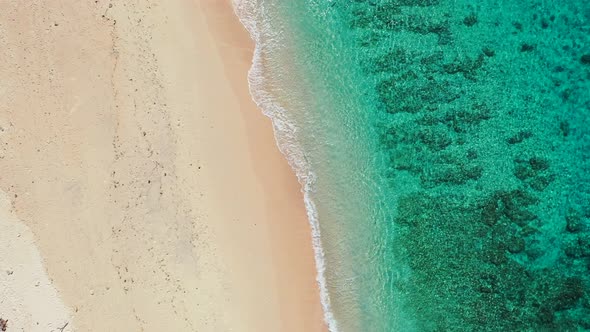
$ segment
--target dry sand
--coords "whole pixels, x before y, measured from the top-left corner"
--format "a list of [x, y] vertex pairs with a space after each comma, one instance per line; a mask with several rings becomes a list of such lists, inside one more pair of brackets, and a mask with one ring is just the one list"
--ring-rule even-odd
[[0, 192], [0, 225], [2, 244], [0, 248], [0, 312], [7, 321], [8, 331], [55, 331], [59, 328], [66, 328], [71, 321], [69, 310], [62, 301], [45, 272], [42, 260], [34, 242], [33, 236], [28, 228], [11, 213], [10, 201], [4, 192]]
[[[10, 320], [8, 331], [36, 331], [25, 324], [36, 324], [38, 331], [56, 331], [68, 323], [64, 331], [325, 331], [316, 283], [310, 233], [297, 181], [275, 145], [270, 124], [249, 98], [246, 77], [254, 47], [233, 13], [229, 0], [37, 1], [0, 1], [0, 187], [8, 197], [0, 208], [0, 271], [16, 271], [1, 277], [0, 317]], [[28, 275], [14, 281], [18, 271]]]

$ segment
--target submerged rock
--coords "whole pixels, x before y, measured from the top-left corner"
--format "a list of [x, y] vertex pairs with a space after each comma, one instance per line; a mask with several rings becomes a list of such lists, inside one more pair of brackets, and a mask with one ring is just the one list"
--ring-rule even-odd
[[523, 43], [520, 48], [520, 52], [530, 52], [534, 50], [535, 50], [536, 46], [532, 44], [527, 43]]
[[531, 132], [528, 130], [524, 130], [520, 131], [513, 136], [507, 139], [507, 142], [510, 144], [517, 144], [523, 142], [524, 140], [529, 138], [533, 136], [532, 132]]
[[463, 23], [466, 26], [470, 27], [474, 25], [478, 22], [477, 16], [475, 14], [471, 14], [464, 18]]

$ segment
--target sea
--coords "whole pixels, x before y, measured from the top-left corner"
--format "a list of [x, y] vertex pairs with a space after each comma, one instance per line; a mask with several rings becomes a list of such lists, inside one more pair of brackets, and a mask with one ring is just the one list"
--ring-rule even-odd
[[273, 122], [277, 143], [301, 182], [312, 230], [319, 284], [326, 324], [331, 332], [492, 331], [590, 331], [590, 1], [583, 0], [234, 0], [234, 10], [257, 44], [249, 80], [252, 98]]

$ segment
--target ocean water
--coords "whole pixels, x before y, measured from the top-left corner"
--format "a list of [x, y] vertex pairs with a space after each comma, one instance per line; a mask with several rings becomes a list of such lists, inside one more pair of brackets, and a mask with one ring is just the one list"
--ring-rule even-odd
[[278, 144], [296, 172], [302, 184], [313, 234], [318, 274], [327, 325], [333, 331], [590, 331], [590, 2], [578, 0], [484, 0], [476, 2], [461, 0], [249, 0], [234, 3], [237, 13], [258, 44], [250, 77], [252, 97], [273, 121]]

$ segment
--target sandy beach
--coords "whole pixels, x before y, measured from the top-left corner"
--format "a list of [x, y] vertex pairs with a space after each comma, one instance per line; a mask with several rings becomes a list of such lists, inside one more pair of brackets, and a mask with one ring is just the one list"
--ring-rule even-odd
[[0, 187], [3, 197], [0, 206], [0, 238], [4, 247], [0, 252], [0, 318], [8, 320], [7, 331], [325, 331], [318, 291], [310, 231], [298, 182], [275, 144], [271, 124], [251, 100], [246, 82], [254, 45], [233, 12], [229, 0], [113, 1], [37, 1], [25, 4], [12, 0], [0, 2], [0, 97]]

